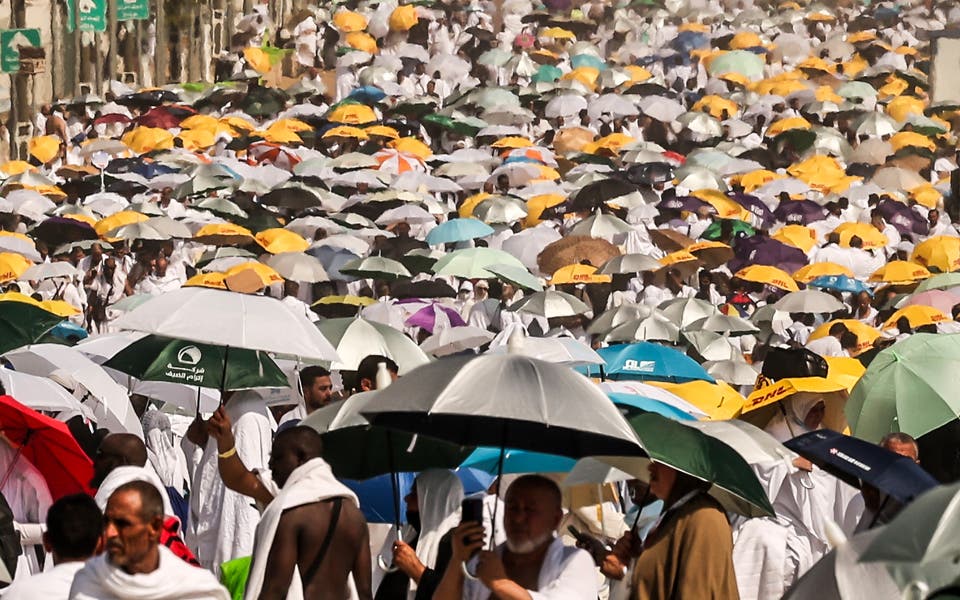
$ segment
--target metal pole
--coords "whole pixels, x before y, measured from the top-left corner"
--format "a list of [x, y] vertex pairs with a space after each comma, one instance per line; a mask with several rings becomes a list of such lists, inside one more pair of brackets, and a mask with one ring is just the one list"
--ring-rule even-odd
[[106, 80], [108, 83], [117, 78], [117, 43], [118, 39], [117, 0], [108, 0], [107, 5], [108, 16], [107, 32], [109, 39], [109, 45], [107, 59], [107, 75]]
[[153, 85], [158, 86], [163, 86], [166, 82], [166, 76], [168, 56], [168, 44], [169, 38], [167, 30], [165, 11], [165, 0], [157, 0], [156, 35], [156, 44], [155, 65], [156, 73]]

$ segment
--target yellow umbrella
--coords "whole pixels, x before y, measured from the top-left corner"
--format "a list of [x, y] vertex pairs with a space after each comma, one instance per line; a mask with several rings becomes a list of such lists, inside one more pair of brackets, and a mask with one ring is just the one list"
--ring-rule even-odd
[[842, 323], [848, 330], [857, 336], [857, 346], [854, 350], [855, 355], [871, 347], [880, 336], [880, 332], [874, 328], [858, 320], [850, 319], [840, 319], [827, 322], [816, 328], [810, 335], [809, 340], [814, 340], [823, 338], [829, 335], [829, 331], [832, 326], [837, 323]]
[[745, 280], [768, 285], [789, 291], [799, 291], [799, 288], [794, 280], [784, 271], [778, 268], [766, 265], [750, 265], [737, 272], [735, 276]]
[[636, 140], [632, 137], [622, 133], [612, 133], [584, 146], [583, 150], [587, 153], [595, 154], [602, 150], [607, 150], [614, 154], [619, 154], [623, 147], [632, 143]]
[[717, 212], [718, 217], [724, 219], [729, 219], [748, 220], [750, 213], [738, 203], [718, 190], [710, 189], [702, 189], [693, 191], [691, 195], [711, 205]]
[[362, 129], [351, 126], [338, 126], [326, 131], [322, 136], [323, 139], [336, 138], [343, 138], [360, 140], [364, 140], [368, 139], [368, 134]]
[[204, 150], [212, 146], [216, 143], [216, 138], [215, 133], [206, 129], [188, 129], [180, 132], [177, 137], [180, 139], [186, 149], [192, 151]]
[[94, 226], [95, 231], [102, 237], [108, 232], [119, 227], [144, 221], [150, 218], [146, 215], [135, 211], [120, 211], [97, 222]]
[[698, 380], [685, 383], [645, 382], [649, 384], [666, 390], [693, 404], [708, 415], [708, 420], [728, 420], [739, 417], [745, 403], [745, 398], [734, 389], [724, 382], [711, 383], [706, 381]]
[[575, 40], [576, 38], [575, 34], [568, 30], [557, 27], [550, 27], [540, 31], [539, 35], [543, 37], [548, 37], [556, 39], [562, 39]]
[[807, 120], [802, 117], [791, 117], [789, 118], [781, 119], [771, 124], [765, 133], [769, 137], [773, 137], [789, 130], [798, 129], [809, 130], [812, 126]]
[[186, 287], [203, 287], [217, 289], [227, 289], [226, 285], [224, 282], [225, 274], [221, 272], [213, 272], [209, 273], [199, 273], [187, 280], [183, 285]]
[[868, 61], [858, 54], [856, 54], [843, 64], [842, 62], [844, 75], [849, 78], [853, 78], [870, 66]]
[[924, 148], [932, 151], [936, 151], [936, 144], [928, 137], [919, 133], [911, 131], [902, 131], [893, 135], [889, 141], [894, 150], [897, 151], [907, 147], [913, 147]]
[[467, 218], [471, 217], [476, 206], [491, 196], [491, 194], [484, 192], [480, 192], [465, 199], [463, 203], [458, 209], [458, 213], [461, 218]]
[[817, 185], [836, 180], [837, 178], [846, 176], [845, 170], [839, 164], [835, 158], [823, 155], [815, 155], [803, 161], [792, 165], [787, 170], [789, 174], [811, 185]]
[[887, 329], [896, 328], [898, 321], [902, 318], [906, 318], [911, 328], [915, 328], [942, 322], [950, 321], [951, 317], [938, 309], [930, 306], [920, 305], [911, 305], [900, 309], [888, 318], [882, 325], [882, 329]]
[[937, 207], [942, 195], [940, 191], [935, 188], [932, 184], [924, 184], [915, 188], [909, 190], [910, 197], [919, 204], [929, 209], [933, 209]]
[[610, 283], [612, 279], [611, 275], [606, 275], [597, 273], [598, 269], [592, 265], [576, 264], [572, 264], [563, 267], [554, 272], [550, 279], [550, 283], [554, 285], [567, 284], [585, 284]]
[[851, 357], [824, 357], [828, 366], [828, 370], [827, 379], [835, 383], [842, 385], [850, 392], [865, 372], [867, 368], [858, 360]]
[[685, 248], [686, 251], [694, 256], [703, 263], [709, 269], [716, 268], [724, 264], [734, 257], [733, 249], [728, 245], [718, 241], [712, 241], [707, 240], [700, 241]]
[[892, 77], [888, 77], [884, 85], [878, 89], [878, 95], [886, 97], [894, 97], [899, 96], [909, 89], [909, 83], [899, 78], [891, 76]]
[[924, 100], [910, 96], [903, 95], [895, 98], [887, 104], [885, 110], [888, 115], [901, 122], [906, 122], [911, 115], [923, 116], [925, 105]]
[[588, 88], [592, 90], [595, 86], [600, 74], [599, 70], [593, 67], [585, 66], [581, 66], [561, 76], [560, 80], [567, 80], [578, 81]]
[[234, 130], [243, 131], [254, 131], [255, 126], [241, 117], [237, 116], [227, 116], [219, 119], [219, 123], [228, 127]]
[[261, 75], [268, 73], [273, 67], [272, 61], [270, 55], [261, 48], [247, 46], [243, 51], [243, 56], [245, 60], [255, 71]]
[[354, 32], [350, 33], [347, 33], [345, 40], [346, 45], [356, 50], [358, 50], [372, 54], [378, 53], [378, 48], [376, 40], [371, 35], [364, 32]]
[[728, 47], [733, 50], [743, 50], [749, 48], [754, 48], [763, 47], [764, 43], [758, 35], [751, 31], [743, 31], [735, 34], [728, 43]]
[[368, 23], [366, 17], [358, 13], [344, 10], [336, 13], [333, 17], [334, 26], [340, 31], [344, 33], [360, 32], [366, 29]]
[[822, 57], [810, 56], [796, 65], [798, 69], [821, 71], [829, 73], [833, 73], [836, 69], [835, 65], [827, 63]]
[[817, 239], [816, 232], [811, 228], [795, 224], [785, 226], [772, 235], [772, 238], [789, 245], [800, 249], [808, 253], [817, 243]]
[[263, 263], [254, 261], [238, 264], [224, 272], [224, 279], [225, 283], [229, 288], [229, 278], [243, 272], [250, 271], [256, 274], [265, 287], [277, 283], [283, 282], [284, 278], [271, 267]]
[[823, 9], [807, 14], [805, 18], [807, 20], [817, 22], [831, 22], [837, 19], [835, 16]]
[[681, 24], [678, 28], [678, 31], [681, 32], [687, 31], [701, 33], [709, 33], [711, 28], [707, 25], [699, 22], [690, 21]]
[[76, 315], [81, 313], [81, 311], [67, 302], [60, 300], [51, 300], [39, 301], [29, 296], [16, 292], [8, 292], [0, 295], [0, 302], [15, 302], [32, 305], [64, 318]]
[[853, 222], [846, 222], [838, 226], [834, 231], [840, 238], [839, 243], [841, 247], [849, 248], [852, 237], [859, 237], [862, 243], [862, 248], [871, 249], [886, 247], [888, 241], [887, 237], [875, 227], [871, 224], [867, 223]]
[[817, 102], [834, 102], [835, 104], [839, 104], [843, 102], [844, 98], [835, 93], [834, 89], [829, 86], [819, 86], [814, 92], [814, 97]]
[[255, 239], [267, 252], [274, 254], [285, 252], [302, 252], [311, 246], [309, 242], [299, 235], [292, 231], [281, 228], [270, 228], [262, 231], [256, 234]]
[[539, 172], [539, 176], [532, 180], [531, 183], [542, 181], [554, 181], [560, 179], [561, 177], [560, 173], [555, 169], [546, 165], [534, 165]]
[[851, 44], [855, 44], [863, 42], [871, 41], [877, 39], [876, 33], [872, 31], [860, 31], [858, 32], [850, 33], [847, 37], [847, 42]]
[[402, 5], [393, 10], [389, 18], [389, 26], [392, 31], [408, 31], [418, 22], [418, 18], [415, 5]]
[[41, 164], [45, 164], [58, 156], [62, 142], [58, 136], [52, 135], [46, 135], [33, 138], [29, 140], [28, 145], [29, 153], [37, 159]]
[[722, 119], [725, 112], [728, 118], [736, 115], [739, 110], [739, 105], [732, 100], [718, 95], [706, 95], [693, 105], [692, 110], [697, 111], [704, 111], [704, 109], [715, 118]]
[[854, 278], [854, 273], [848, 268], [842, 265], [830, 262], [821, 262], [808, 265], [796, 271], [793, 275], [794, 280], [806, 284], [821, 276], [838, 276], [842, 275], [850, 278]]
[[52, 185], [37, 185], [31, 186], [23, 184], [22, 189], [29, 189], [37, 192], [54, 200], [66, 198], [66, 193], [62, 191], [59, 187]]
[[328, 116], [328, 120], [332, 122], [345, 124], [356, 125], [376, 122], [378, 120], [374, 111], [371, 107], [360, 104], [344, 104], [335, 108]]
[[6, 174], [12, 176], [21, 174], [27, 171], [34, 171], [37, 169], [25, 161], [19, 160], [15, 160], [4, 163], [0, 169]]
[[124, 134], [121, 139], [123, 143], [136, 153], [141, 154], [157, 150], [164, 150], [174, 148], [174, 138], [173, 134], [164, 129], [140, 126]]
[[502, 138], [491, 144], [491, 147], [501, 149], [511, 149], [528, 147], [533, 146], [533, 142], [526, 138], [517, 136], [510, 136], [508, 137]]
[[392, 141], [388, 143], [388, 147], [392, 148], [398, 151], [413, 155], [420, 159], [425, 161], [433, 155], [431, 148], [417, 138], [411, 137], [404, 137]]
[[6, 282], [14, 280], [20, 277], [25, 271], [31, 267], [33, 263], [20, 254], [5, 252], [0, 252], [0, 282]]
[[383, 125], [375, 125], [366, 128], [365, 132], [367, 136], [377, 136], [387, 138], [394, 140], [399, 139], [400, 136], [398, 131], [391, 127]]
[[870, 276], [869, 281], [883, 283], [898, 285], [904, 285], [923, 280], [931, 276], [931, 272], [923, 266], [913, 262], [908, 261], [896, 260], [888, 263], [878, 269]]
[[66, 213], [60, 216], [67, 218], [72, 219], [86, 223], [90, 225], [91, 227], [96, 225], [97, 221], [96, 219], [90, 216], [84, 214], [74, 213]]
[[209, 115], [201, 114], [194, 114], [180, 122], [180, 129], [201, 129], [213, 132], [216, 132], [221, 125], [221, 121], [216, 118]]
[[630, 77], [630, 81], [626, 83], [628, 84], [641, 83], [648, 80], [654, 76], [649, 70], [637, 65], [628, 65], [623, 67], [623, 71]]
[[764, 169], [760, 169], [745, 174], [739, 178], [739, 182], [746, 192], [749, 193], [766, 184], [776, 180], [785, 178], [785, 175], [780, 174]]
[[748, 397], [744, 406], [742, 418], [759, 426], [765, 425], [776, 414], [777, 408], [774, 404], [790, 398], [816, 398], [823, 401], [826, 409], [823, 421], [824, 426], [835, 431], [844, 431], [848, 426], [843, 411], [848, 393], [844, 384], [824, 377], [803, 377], [782, 379], [754, 390]]
[[304, 142], [296, 132], [281, 128], [271, 129], [261, 131], [255, 131], [252, 135], [258, 135], [268, 142], [281, 145], [288, 144], [296, 144]]
[[361, 307], [369, 306], [378, 303], [375, 299], [368, 297], [364, 297], [352, 295], [335, 295], [333, 296], [326, 296], [314, 302], [311, 306], [335, 304], [343, 304]]
[[745, 87], [749, 87], [751, 84], [750, 80], [744, 75], [740, 73], [732, 72], [727, 72], [729, 73], [724, 73], [718, 76], [718, 80], [719, 79]]
[[527, 207], [528, 213], [523, 222], [524, 227], [533, 227], [541, 222], [540, 217], [546, 209], [563, 204], [567, 198], [561, 194], [543, 194], [534, 196], [527, 200]]
[[934, 268], [944, 273], [960, 270], [960, 238], [949, 236], [936, 236], [920, 243], [914, 249], [911, 260], [930, 269]]
[[231, 223], [215, 223], [204, 226], [195, 233], [193, 240], [202, 243], [214, 245], [245, 245], [255, 241], [254, 237], [251, 231], [241, 226]]

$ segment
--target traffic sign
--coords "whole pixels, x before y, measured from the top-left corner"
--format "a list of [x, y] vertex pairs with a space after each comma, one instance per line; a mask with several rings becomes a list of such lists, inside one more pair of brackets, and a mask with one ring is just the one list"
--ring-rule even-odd
[[0, 69], [4, 72], [16, 72], [20, 70], [20, 56], [19, 51], [20, 47], [42, 47], [40, 29], [30, 28], [32, 29], [16, 29], [0, 30]]
[[77, 0], [77, 7], [78, 29], [84, 31], [105, 32], [107, 28], [107, 21], [106, 17], [107, 5], [107, 0]]
[[117, 0], [117, 21], [141, 20], [145, 20], [149, 18], [149, 0]]

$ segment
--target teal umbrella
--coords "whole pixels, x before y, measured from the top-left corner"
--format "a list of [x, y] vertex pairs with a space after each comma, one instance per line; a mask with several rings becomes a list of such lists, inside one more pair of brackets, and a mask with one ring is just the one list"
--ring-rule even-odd
[[161, 381], [222, 390], [237, 390], [261, 387], [289, 387], [289, 382], [286, 376], [266, 352], [199, 343], [153, 335], [147, 335], [118, 352], [103, 365], [144, 381]]
[[[507, 474], [536, 473], [565, 473], [570, 471], [577, 462], [573, 459], [553, 454], [533, 452], [513, 449], [505, 449], [502, 454], [502, 473]], [[481, 447], [475, 450], [461, 463], [460, 467], [476, 469], [493, 475], [497, 474], [500, 467], [501, 448]]]
[[12, 301], [0, 302], [0, 354], [19, 347], [36, 342], [58, 324], [64, 320], [64, 318], [27, 303]]
[[533, 83], [542, 82], [551, 83], [557, 81], [562, 76], [563, 72], [558, 67], [551, 65], [542, 65], [532, 77], [531, 79]]
[[596, 56], [591, 54], [579, 54], [572, 57], [571, 61], [571, 65], [574, 69], [582, 67], [587, 67], [594, 68], [601, 71], [607, 68], [606, 64], [603, 60]]
[[852, 391], [844, 409], [854, 436], [875, 442], [890, 432], [904, 432], [916, 438], [957, 419], [960, 414], [960, 397], [957, 393], [957, 372], [960, 372], [960, 335], [916, 334], [878, 353]]

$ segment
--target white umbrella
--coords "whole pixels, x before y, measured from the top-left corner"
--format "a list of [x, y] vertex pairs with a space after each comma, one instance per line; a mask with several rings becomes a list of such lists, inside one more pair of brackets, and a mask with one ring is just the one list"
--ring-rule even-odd
[[405, 374], [419, 365], [429, 362], [429, 357], [409, 338], [401, 332], [386, 325], [358, 317], [356, 318], [344, 318], [326, 319], [316, 324], [317, 329], [333, 343], [340, 358], [333, 362], [332, 369], [356, 370], [364, 357], [373, 354], [387, 356], [397, 363], [401, 374]]
[[61, 277], [71, 278], [75, 276], [79, 275], [79, 271], [68, 262], [64, 261], [56, 261], [58, 262], [40, 263], [29, 268], [18, 278], [22, 281], [39, 281]]
[[317, 257], [297, 252], [285, 252], [269, 256], [263, 261], [275, 270], [284, 278], [292, 281], [312, 283], [331, 280]]
[[655, 271], [660, 269], [663, 265], [652, 256], [641, 254], [625, 254], [616, 257], [606, 262], [599, 271], [599, 273], [611, 275], [617, 274], [636, 273], [647, 271]]
[[379, 225], [392, 225], [398, 223], [405, 222], [411, 224], [417, 224], [436, 223], [435, 217], [419, 206], [411, 204], [400, 206], [386, 211], [375, 221]]
[[5, 368], [0, 368], [0, 381], [6, 394], [14, 398], [19, 402], [35, 410], [54, 413], [70, 412], [77, 412], [92, 420], [97, 419], [90, 408], [82, 404], [64, 388], [48, 378], [33, 375]]
[[846, 309], [845, 305], [830, 294], [818, 290], [807, 289], [799, 291], [788, 293], [773, 305], [776, 310], [788, 313], [832, 313]]
[[20, 215], [35, 221], [42, 221], [44, 217], [56, 208], [55, 204], [40, 193], [33, 190], [23, 189], [17, 189], [6, 194], [6, 199], [13, 207], [13, 212]]
[[489, 342], [494, 338], [494, 334], [486, 330], [471, 326], [441, 328], [435, 333], [423, 341], [419, 346], [422, 351], [433, 356], [440, 357], [469, 350], [474, 350]]
[[680, 327], [685, 329], [696, 321], [715, 315], [720, 314], [719, 310], [709, 302], [695, 298], [677, 298], [661, 303], [658, 307], [662, 314]]
[[329, 236], [315, 242], [310, 247], [311, 249], [315, 248], [324, 247], [341, 248], [359, 256], [363, 256], [368, 254], [370, 250], [370, 244], [356, 236], [355, 232], [348, 234], [338, 234]]
[[658, 314], [653, 314], [647, 317], [626, 322], [614, 328], [603, 338], [605, 342], [661, 341], [675, 343], [679, 340], [680, 328], [665, 317]]
[[553, 318], [573, 316], [590, 312], [591, 308], [574, 296], [566, 293], [552, 290], [546, 290], [531, 294], [510, 305], [507, 310], [540, 316], [546, 318]]
[[723, 381], [733, 386], [752, 385], [756, 383], [758, 372], [754, 367], [742, 360], [734, 359], [728, 359], [730, 360], [708, 361], [702, 365], [711, 376], [718, 380]]
[[677, 101], [661, 96], [652, 95], [641, 98], [638, 102], [638, 108], [644, 114], [652, 118], [662, 122], [669, 123], [677, 119], [685, 110], [683, 106]]
[[339, 357], [332, 346], [304, 315], [290, 309], [278, 299], [196, 287], [178, 289], [158, 296], [117, 318], [113, 324], [117, 329], [126, 329], [193, 341], [230, 347], [264, 351], [316, 361], [337, 361]]
[[684, 337], [689, 343], [693, 350], [705, 360], [717, 361], [734, 359], [740, 356], [739, 351], [734, 347], [729, 339], [718, 333], [707, 331], [684, 331]]
[[598, 210], [595, 214], [577, 223], [570, 231], [570, 235], [576, 235], [588, 237], [601, 238], [615, 243], [616, 239], [624, 236], [629, 232], [633, 231], [633, 227], [629, 224], [615, 216], [607, 214], [603, 214]]
[[548, 362], [566, 365], [572, 367], [604, 364], [603, 358], [585, 344], [571, 337], [550, 337], [542, 338], [525, 336], [522, 331], [517, 332], [511, 327], [498, 334], [491, 344], [487, 354], [504, 354], [509, 353], [520, 354]]
[[577, 94], [565, 93], [555, 97], [548, 102], [545, 108], [545, 116], [549, 118], [576, 116], [582, 110], [587, 109], [588, 105], [585, 98]]
[[539, 272], [537, 262], [537, 257], [547, 245], [558, 240], [562, 237], [554, 228], [547, 226], [538, 226], [526, 229], [504, 241], [501, 247], [504, 251], [517, 258], [526, 268], [535, 273]]
[[99, 426], [106, 428], [113, 432], [132, 433], [142, 438], [143, 434], [139, 419], [128, 398], [126, 390], [115, 382], [101, 367], [73, 348], [55, 344], [36, 344], [6, 353], [4, 356], [17, 370], [41, 377], [49, 377], [69, 390], [92, 410]]
[[593, 119], [599, 119], [601, 115], [606, 114], [616, 118], [639, 114], [639, 110], [635, 104], [623, 96], [611, 93], [603, 95], [591, 102], [588, 107], [588, 114]]
[[476, 218], [489, 224], [509, 224], [521, 220], [527, 216], [527, 208], [524, 202], [520, 199], [506, 196], [493, 196], [482, 201], [474, 208], [473, 215]]
[[693, 331], [701, 330], [734, 335], [755, 333], [760, 330], [752, 323], [739, 317], [727, 315], [718, 312], [717, 314], [695, 321], [686, 328]]
[[593, 319], [586, 331], [590, 334], [605, 334], [616, 327], [623, 324], [631, 321], [648, 317], [654, 313], [655, 310], [646, 305], [624, 304], [623, 305], [609, 309]]

